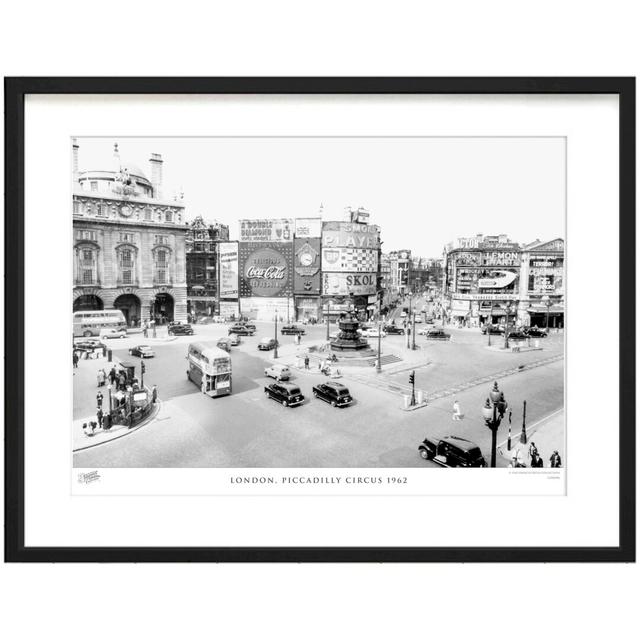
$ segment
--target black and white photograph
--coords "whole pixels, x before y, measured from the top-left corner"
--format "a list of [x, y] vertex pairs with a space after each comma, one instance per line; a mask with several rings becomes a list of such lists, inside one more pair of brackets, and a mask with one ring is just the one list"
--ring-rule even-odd
[[[566, 247], [566, 139], [562, 137], [375, 137], [101, 137], [77, 136], [69, 142], [70, 214], [73, 254], [72, 355], [73, 421], [69, 428], [74, 469], [154, 468], [235, 469], [231, 482], [306, 482], [304, 474], [285, 478], [267, 472], [279, 469], [360, 469], [357, 482], [378, 483], [377, 469], [420, 469], [434, 475], [447, 469], [502, 468], [516, 473], [554, 474], [567, 466], [565, 415], [565, 341], [568, 333]], [[89, 472], [78, 479], [82, 485], [96, 479]]]

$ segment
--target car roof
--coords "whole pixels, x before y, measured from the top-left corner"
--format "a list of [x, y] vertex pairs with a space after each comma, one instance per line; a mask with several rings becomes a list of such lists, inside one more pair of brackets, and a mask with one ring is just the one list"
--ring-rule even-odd
[[151, 347], [148, 345], [144, 345], [144, 344], [142, 345], [137, 345], [137, 347], [135, 348], [142, 349], [148, 349]]
[[455, 435], [452, 435], [441, 438], [441, 440], [450, 443], [463, 450], [467, 451], [478, 448], [479, 450], [479, 445], [473, 442]]
[[295, 388], [299, 389], [299, 385], [295, 383], [289, 382], [282, 382], [278, 384], [282, 385], [281, 386], [289, 390]]
[[347, 389], [347, 387], [343, 384], [338, 382], [330, 381], [325, 383], [325, 386], [331, 387], [339, 390], [342, 389]]

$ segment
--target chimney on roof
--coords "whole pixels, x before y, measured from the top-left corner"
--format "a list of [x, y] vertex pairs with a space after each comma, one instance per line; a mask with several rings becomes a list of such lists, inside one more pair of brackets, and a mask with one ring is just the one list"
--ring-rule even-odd
[[79, 164], [78, 160], [79, 152], [79, 146], [76, 138], [72, 138], [72, 147], [73, 169], [73, 174], [74, 180], [77, 180], [79, 171]]
[[162, 199], [162, 171], [163, 161], [160, 154], [152, 153], [149, 161], [151, 168], [151, 180], [154, 198], [158, 199]]

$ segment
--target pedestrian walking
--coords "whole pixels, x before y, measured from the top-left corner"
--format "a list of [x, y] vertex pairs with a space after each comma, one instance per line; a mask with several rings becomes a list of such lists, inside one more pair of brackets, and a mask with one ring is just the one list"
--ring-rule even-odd
[[152, 390], [152, 403], [154, 403], [155, 405], [157, 398], [157, 386], [155, 385], [153, 385]]
[[84, 435], [87, 437], [90, 435], [88, 431], [88, 426], [86, 422], [82, 424], [82, 427]]
[[529, 446], [528, 455], [532, 460], [538, 455], [538, 451], [536, 446], [534, 442], [532, 441]]
[[537, 451], [536, 451], [532, 460], [531, 466], [535, 468], [545, 467], [544, 466], [543, 460], [542, 458], [538, 453]]
[[109, 379], [112, 386], [115, 383], [116, 379], [116, 372], [115, 367], [112, 367], [112, 368], [109, 373]]
[[97, 427], [97, 422], [95, 421], [90, 421], [89, 425], [91, 430], [91, 435], [94, 435], [96, 427]]
[[102, 378], [103, 374], [102, 370], [98, 370], [97, 375], [96, 373], [97, 381], [97, 386], [100, 387], [102, 386], [102, 382], [103, 382]]
[[148, 322], [146, 321], [144, 321], [143, 326], [143, 334], [146, 339], [148, 336]]
[[157, 337], [156, 330], [156, 324], [155, 320], [151, 320], [150, 325], [152, 329], [152, 334], [153, 338], [155, 338]]
[[309, 370], [309, 356], [305, 354], [304, 363], [305, 370]]
[[453, 413], [452, 418], [454, 421], [458, 421], [462, 419], [463, 416], [459, 402], [455, 399], [453, 405]]
[[103, 426], [103, 417], [104, 415], [102, 410], [100, 406], [99, 408], [98, 406], [96, 415], [99, 429], [100, 428], [101, 430]]
[[107, 412], [103, 416], [103, 420], [102, 427], [104, 431], [108, 431], [111, 428], [112, 422], [111, 414]]
[[103, 401], [103, 395], [100, 390], [99, 392], [98, 390], [97, 396], [96, 394], [97, 407], [100, 408], [102, 407]]
[[550, 457], [550, 466], [553, 468], [560, 468], [561, 466], [561, 458], [557, 450], [556, 451], [555, 449]]
[[77, 351], [74, 350], [73, 353], [73, 366], [74, 368], [78, 368], [79, 357], [78, 356]]

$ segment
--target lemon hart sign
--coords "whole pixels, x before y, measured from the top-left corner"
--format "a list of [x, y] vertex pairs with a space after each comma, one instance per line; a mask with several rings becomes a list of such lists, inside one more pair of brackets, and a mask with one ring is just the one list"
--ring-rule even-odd
[[284, 297], [292, 295], [292, 276], [293, 248], [292, 243], [261, 243], [240, 243], [240, 266], [241, 270], [240, 289], [240, 297], [250, 297], [254, 296], [267, 297]]

